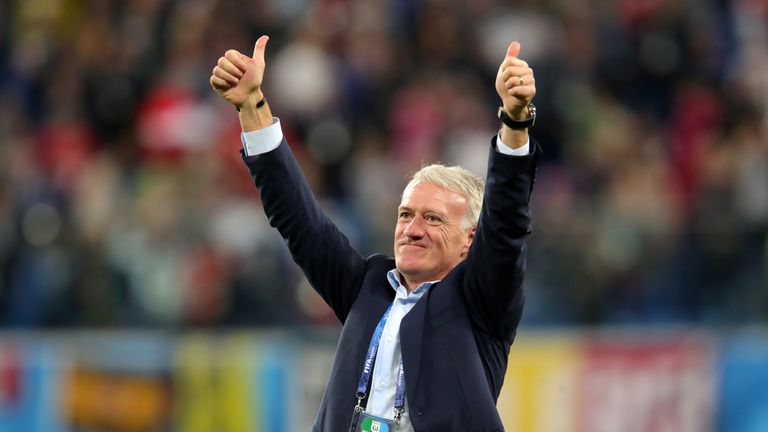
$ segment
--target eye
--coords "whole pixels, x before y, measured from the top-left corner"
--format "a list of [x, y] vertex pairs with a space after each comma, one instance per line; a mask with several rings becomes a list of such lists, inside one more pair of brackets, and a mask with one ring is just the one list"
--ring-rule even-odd
[[409, 212], [405, 211], [401, 211], [398, 215], [398, 220], [403, 221], [411, 220], [412, 216]]
[[426, 214], [424, 218], [428, 225], [438, 225], [442, 224], [443, 220], [438, 216], [433, 214]]

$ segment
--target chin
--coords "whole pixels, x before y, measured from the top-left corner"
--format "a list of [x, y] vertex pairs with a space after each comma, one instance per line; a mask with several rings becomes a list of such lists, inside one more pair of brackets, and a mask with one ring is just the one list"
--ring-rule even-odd
[[414, 275], [424, 273], [425, 269], [425, 265], [421, 260], [409, 259], [404, 259], [400, 258], [402, 259], [396, 260], [396, 266], [399, 272], [404, 275]]
[[414, 266], [413, 263], [407, 260], [401, 259], [396, 259], [396, 266], [398, 270], [402, 273], [404, 273], [408, 272], [412, 270]]

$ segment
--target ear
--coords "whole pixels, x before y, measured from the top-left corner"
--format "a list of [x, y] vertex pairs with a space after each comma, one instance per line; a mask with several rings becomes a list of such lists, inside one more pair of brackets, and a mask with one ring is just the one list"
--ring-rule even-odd
[[466, 241], [462, 250], [462, 257], [466, 257], [466, 256], [474, 238], [475, 233], [476, 229], [476, 226], [473, 226], [467, 231], [466, 236]]

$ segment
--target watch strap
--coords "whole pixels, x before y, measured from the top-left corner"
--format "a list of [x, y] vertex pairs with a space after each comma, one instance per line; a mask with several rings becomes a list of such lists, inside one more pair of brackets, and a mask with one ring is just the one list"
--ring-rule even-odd
[[536, 116], [536, 107], [532, 103], [527, 106], [528, 114], [528, 118], [521, 120], [516, 120], [510, 117], [506, 112], [503, 107], [499, 107], [497, 115], [500, 121], [508, 127], [515, 130], [521, 130], [526, 129], [531, 127], [535, 124]]

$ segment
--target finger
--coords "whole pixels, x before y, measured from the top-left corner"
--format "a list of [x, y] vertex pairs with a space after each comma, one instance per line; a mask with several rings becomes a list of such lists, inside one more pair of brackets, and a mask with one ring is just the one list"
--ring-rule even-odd
[[228, 59], [224, 57], [221, 57], [218, 62], [217, 65], [233, 76], [240, 78], [244, 75], [244, 71], [240, 69]]
[[530, 68], [529, 64], [525, 61], [518, 58], [510, 58], [505, 59], [500, 66], [500, 70], [504, 70], [510, 68]]
[[529, 64], [525, 61], [519, 58], [513, 57], [507, 57], [502, 64], [502, 68], [511, 67], [529, 67]]
[[505, 88], [508, 90], [512, 89], [513, 87], [524, 86], [525, 83], [522, 77], [520, 77], [514, 76], [505, 82]]
[[502, 80], [506, 82], [508, 80], [512, 77], [519, 76], [533, 76], [533, 69], [526, 67], [509, 67], [504, 69], [502, 73]]
[[225, 52], [225, 56], [224, 57], [228, 60], [243, 73], [247, 70], [247, 65], [244, 59], [247, 59], [247, 56], [245, 56], [239, 52], [231, 49]]
[[217, 66], [213, 72], [213, 76], [217, 77], [229, 83], [233, 86], [239, 84], [239, 78], [232, 75], [228, 72], [222, 68]]
[[521, 46], [519, 42], [515, 41], [512, 41], [507, 50], [506, 57], [509, 58], [511, 57], [514, 58], [518, 57], [520, 52]]
[[255, 60], [259, 60], [264, 61], [265, 48], [270, 37], [266, 35], [262, 35], [256, 42], [254, 46], [253, 54], [252, 58]]
[[212, 87], [217, 90], [224, 91], [228, 90], [228, 89], [232, 88], [232, 85], [231, 85], [226, 81], [216, 76], [212, 75], [209, 81]]
[[523, 75], [521, 76], [512, 76], [505, 82], [505, 86], [508, 90], [514, 87], [521, 87], [535, 84], [535, 78], [531, 75]]
[[524, 86], [519, 86], [508, 89], [507, 94], [517, 99], [530, 101], [535, 96], [536, 92], [535, 85], [528, 85]]

